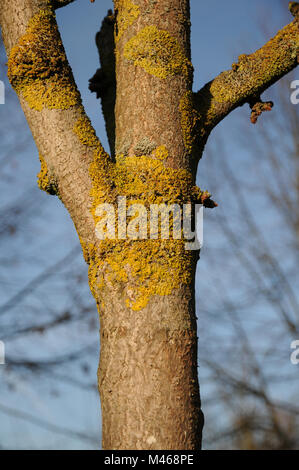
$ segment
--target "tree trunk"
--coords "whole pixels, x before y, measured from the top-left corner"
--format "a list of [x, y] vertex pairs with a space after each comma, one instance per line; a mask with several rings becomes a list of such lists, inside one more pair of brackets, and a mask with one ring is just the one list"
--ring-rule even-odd
[[108, 301], [100, 311], [101, 325], [101, 352], [98, 379], [102, 407], [103, 429], [103, 449], [199, 449], [201, 441], [202, 417], [200, 410], [200, 405], [197, 372], [197, 340], [193, 289], [187, 287], [179, 289], [172, 295], [152, 298], [145, 308], [140, 311], [132, 312], [125, 305], [125, 299], [120, 292], [108, 290], [103, 297]]
[[[116, 251], [115, 260], [112, 255], [109, 261], [119, 266], [130, 264], [131, 276], [129, 282], [105, 283], [100, 292], [101, 354], [98, 378], [103, 417], [103, 447], [110, 449], [200, 449], [203, 422], [201, 414], [197, 370], [197, 332], [194, 305], [194, 278], [197, 253], [184, 254], [181, 242], [167, 240], [162, 246], [151, 240], [126, 243], [124, 258]], [[133, 189], [125, 184], [119, 194], [131, 198], [137, 198], [146, 204], [162, 202], [161, 193], [167, 193], [169, 183], [190, 194], [195, 177], [191, 128], [188, 142], [183, 122], [191, 111], [192, 67], [190, 60], [189, 0], [166, 0], [162, 2], [149, 2], [145, 0], [136, 2], [117, 0], [115, 4], [115, 33], [117, 86], [115, 116], [116, 132], [115, 150], [117, 164], [126, 158], [134, 174], [126, 174], [126, 180], [135, 184]], [[157, 148], [164, 152], [164, 165], [172, 170], [164, 175], [164, 183], [159, 196], [154, 195], [161, 174], [149, 166]], [[142, 160], [140, 171], [145, 177], [146, 191], [139, 179], [138, 164]], [[150, 268], [154, 274], [144, 275], [138, 271]], [[167, 295], [158, 295], [161, 285]], [[176, 251], [175, 260], [170, 250]], [[181, 262], [185, 269], [177, 267]]]

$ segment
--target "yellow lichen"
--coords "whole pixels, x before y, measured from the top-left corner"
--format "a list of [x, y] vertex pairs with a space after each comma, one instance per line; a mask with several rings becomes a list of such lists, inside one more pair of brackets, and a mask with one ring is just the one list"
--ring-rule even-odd
[[117, 223], [117, 195], [126, 196], [126, 209], [134, 203], [142, 203], [148, 210], [151, 204], [177, 204], [181, 207], [189, 202], [199, 202], [203, 193], [194, 185], [191, 173], [183, 169], [175, 169], [164, 166], [168, 155], [168, 150], [164, 145], [155, 149], [151, 155], [135, 156], [129, 156], [117, 155], [116, 164], [110, 166], [109, 172], [113, 186], [108, 183], [103, 174], [103, 155], [99, 155], [91, 165], [90, 173], [93, 181], [93, 186], [91, 194], [93, 199], [92, 212], [96, 225], [100, 218], [96, 216], [96, 208], [100, 203], [109, 202], [114, 205], [116, 217], [116, 238], [101, 240], [97, 246], [90, 245], [88, 249], [89, 269], [89, 280], [91, 289], [94, 294], [104, 287], [107, 282], [121, 284], [126, 294], [126, 305], [134, 311], [144, 308], [153, 295], [167, 295], [184, 284], [188, 284], [192, 277], [193, 255], [191, 251], [185, 251], [185, 238], [175, 239], [170, 227], [170, 239], [161, 239], [160, 231], [158, 239], [149, 239], [149, 225], [147, 228], [148, 238], [134, 240], [130, 238], [118, 239], [117, 234], [118, 230]]
[[40, 153], [39, 157], [41, 165], [41, 169], [37, 176], [38, 180], [38, 187], [42, 190], [52, 195], [56, 195], [57, 193], [57, 189], [55, 184], [50, 178], [46, 162], [42, 155]]
[[[220, 103], [234, 103], [247, 98], [256, 94], [260, 94], [265, 85], [269, 86], [269, 82], [274, 82], [288, 71], [294, 68], [294, 64], [299, 53], [298, 25], [295, 21], [278, 32], [276, 36], [269, 41], [260, 49], [250, 55], [243, 54], [239, 56], [238, 63], [232, 64], [232, 70], [223, 72], [211, 82], [209, 89], [212, 98]], [[212, 114], [213, 110], [209, 112]]]
[[108, 175], [112, 177], [113, 165], [108, 154], [106, 153], [97, 136], [89, 118], [85, 114], [82, 108], [82, 114], [75, 124], [73, 130], [82, 144], [92, 149], [93, 149], [93, 160], [89, 167], [89, 173], [93, 183], [91, 192], [91, 196], [93, 201], [92, 212], [95, 218], [95, 211], [97, 206], [102, 203], [107, 202], [111, 199], [113, 191], [112, 190], [113, 184], [112, 180]]
[[116, 2], [117, 16], [117, 27], [116, 42], [120, 39], [124, 33], [134, 22], [140, 15], [140, 10], [139, 6], [135, 4], [130, 0], [119, 0]]
[[167, 147], [164, 145], [157, 147], [153, 153], [154, 157], [158, 159], [159, 160], [163, 160], [167, 159], [167, 158], [169, 154]]
[[73, 129], [82, 144], [91, 147], [98, 148], [100, 145], [99, 139], [97, 137], [93, 127], [92, 126], [90, 120], [86, 115], [82, 113], [82, 117], [77, 120]]
[[144, 28], [135, 36], [128, 41], [124, 49], [124, 54], [125, 58], [133, 62], [135, 66], [142, 67], [146, 72], [159, 78], [164, 79], [169, 76], [180, 75], [190, 78], [193, 71], [192, 65], [185, 55], [183, 50], [176, 39], [172, 37], [170, 33], [164, 30], [160, 30], [155, 26], [151, 25]]
[[201, 120], [201, 117], [194, 107], [193, 102], [193, 93], [190, 91], [185, 94], [181, 100], [180, 103], [181, 123], [184, 141], [185, 147], [188, 154], [192, 154], [194, 147], [195, 142], [198, 135], [199, 128]]
[[118, 241], [113, 248], [104, 259], [108, 266], [106, 269], [106, 274], [101, 277], [100, 282], [103, 287], [105, 276], [105, 281], [112, 282], [124, 282], [126, 289], [126, 305], [135, 311], [139, 310], [145, 307], [152, 296], [157, 295], [163, 296], [171, 294], [173, 290], [184, 284], [188, 284], [191, 279], [191, 268], [192, 257], [191, 253], [186, 251], [183, 240], [149, 240], [134, 240], [130, 241], [122, 240]]
[[84, 259], [88, 264], [90, 261], [89, 250], [88, 245], [83, 239], [83, 238], [79, 236], [79, 239], [81, 246], [83, 254]]
[[11, 83], [17, 92], [22, 94], [31, 108], [40, 111], [46, 107], [50, 109], [66, 109], [80, 103], [80, 96], [75, 85], [71, 71], [67, 61], [56, 23], [54, 12], [49, 8], [44, 8], [39, 11], [29, 22], [26, 32], [12, 49], [8, 61], [8, 75]]
[[94, 151], [94, 158], [89, 168], [89, 173], [92, 180], [92, 184], [91, 195], [93, 202], [91, 210], [93, 215], [96, 221], [95, 213], [96, 209], [99, 204], [114, 201], [114, 196], [113, 169], [113, 165], [108, 154], [104, 150], [101, 145]]

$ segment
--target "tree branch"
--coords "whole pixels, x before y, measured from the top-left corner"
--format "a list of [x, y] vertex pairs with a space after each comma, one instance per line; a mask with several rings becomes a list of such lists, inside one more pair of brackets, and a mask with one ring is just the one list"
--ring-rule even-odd
[[115, 18], [111, 9], [109, 10], [107, 15], [104, 19], [100, 30], [96, 36], [96, 43], [99, 53], [101, 68], [97, 70], [93, 77], [88, 81], [90, 82], [89, 87], [90, 91], [96, 93], [97, 98], [101, 98], [102, 109], [105, 121], [107, 134], [112, 157], [115, 153], [115, 111], [114, 113], [116, 98], [116, 81], [115, 58], [115, 49], [114, 30]]
[[68, 63], [59, 33], [53, 8], [48, 0], [28, 0], [24, 2], [11, 2], [11, 0], [2, 0], [0, 15], [0, 21], [4, 43], [8, 57], [8, 75], [11, 83], [17, 94], [41, 156], [42, 167], [39, 177], [39, 186], [43, 189], [56, 188], [58, 195], [68, 210], [81, 237], [88, 240], [94, 233], [94, 220], [90, 210], [92, 203], [90, 194], [93, 182], [90, 173], [90, 165], [95, 162], [94, 173], [100, 172], [98, 179], [109, 179], [107, 168], [109, 157], [104, 151], [86, 114], [82, 105], [80, 94], [76, 86], [71, 69]]
[[24, 420], [33, 424], [48, 431], [63, 435], [74, 439], [83, 440], [96, 445], [98, 444], [97, 440], [95, 436], [89, 435], [79, 431], [74, 431], [70, 429], [58, 426], [48, 421], [41, 419], [41, 418], [20, 410], [6, 406], [7, 405], [0, 404], [0, 412], [18, 419]]
[[[68, 5], [69, 4], [74, 2], [76, 0], [50, 0], [51, 5], [52, 5], [55, 10]], [[96, 1], [94, 0], [90, 0], [91, 3], [93, 3]]]
[[76, 0], [50, 0], [52, 5], [54, 9], [58, 9], [67, 5], [74, 2]]
[[260, 96], [264, 91], [298, 65], [299, 43], [299, 4], [295, 2], [290, 2], [289, 8], [296, 19], [281, 30], [261, 48], [252, 54], [239, 56], [238, 63], [234, 63], [231, 70], [223, 72], [194, 95], [195, 107], [202, 117], [202, 137], [207, 137], [213, 128], [232, 111], [248, 102], [252, 110], [251, 121], [255, 123], [259, 115], [264, 111], [269, 111], [274, 106], [272, 102], [262, 103]]

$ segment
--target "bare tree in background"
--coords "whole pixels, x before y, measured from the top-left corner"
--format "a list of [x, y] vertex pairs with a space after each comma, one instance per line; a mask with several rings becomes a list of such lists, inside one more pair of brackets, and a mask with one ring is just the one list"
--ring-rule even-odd
[[[298, 256], [299, 241], [298, 237], [299, 107], [291, 103], [290, 95], [294, 90], [290, 84], [299, 77], [292, 73], [276, 85], [271, 91], [271, 99], [275, 104], [274, 111], [258, 122], [256, 128], [248, 130], [244, 117], [235, 130], [235, 139], [238, 152], [236, 159], [228, 158], [233, 146], [226, 146], [227, 139], [221, 132], [207, 150], [209, 165], [204, 166], [203, 176], [220, 199], [217, 217], [211, 216], [208, 233], [218, 234], [208, 240], [213, 244], [205, 253], [205, 262], [209, 267], [214, 266], [207, 279], [202, 282], [206, 336], [201, 351], [204, 379], [214, 390], [205, 406], [211, 416], [219, 416], [219, 407], [229, 411], [216, 433], [214, 428], [208, 426], [205, 444], [209, 447], [247, 449], [299, 449], [299, 410], [297, 398], [299, 382], [298, 369], [290, 363], [290, 342], [299, 337]], [[261, 24], [261, 38], [269, 36], [267, 25], [272, 24], [268, 11]], [[208, 332], [211, 316], [219, 326], [219, 333]], [[281, 18], [285, 18], [285, 2], [281, 2]], [[214, 294], [215, 304], [207, 301]], [[215, 269], [218, 264], [222, 270]]]
[[[91, 379], [91, 358], [98, 356], [96, 309], [86, 293], [86, 271], [80, 259], [80, 245], [74, 241], [67, 253], [59, 256], [53, 248], [55, 231], [49, 229], [49, 198], [38, 190], [31, 171], [25, 172], [24, 167], [28, 166], [28, 154], [37, 153], [28, 126], [18, 106], [17, 96], [8, 83], [5, 89], [6, 106], [1, 107], [2, 117], [0, 131], [0, 170], [1, 192], [0, 221], [1, 260], [0, 269], [0, 338], [6, 345], [6, 365], [0, 369], [0, 414], [8, 419], [1, 419], [1, 433], [5, 433], [5, 427], [20, 429], [19, 421], [23, 422], [27, 432], [23, 444], [37, 446], [36, 434], [40, 429], [53, 436], [57, 435], [69, 447], [72, 443], [93, 448], [97, 447], [99, 427], [79, 421], [77, 431], [55, 421], [56, 415], [52, 412], [39, 415], [39, 407], [32, 409], [32, 401], [42, 395], [44, 405], [52, 398], [59, 402], [64, 391], [74, 389], [86, 394], [86, 418], [94, 412], [89, 408], [90, 398], [96, 394], [96, 385]], [[1, 43], [0, 52], [0, 78], [4, 79], [7, 72], [5, 52]], [[36, 227], [48, 227], [42, 245], [38, 237], [32, 237], [32, 232], [40, 234]], [[45, 249], [54, 254], [46, 266], [42, 254]], [[0, 437], [1, 447], [7, 445]], [[58, 346], [54, 353], [53, 342]], [[64, 245], [68, 246], [68, 240], [63, 240]], [[63, 296], [64, 302], [56, 301]], [[73, 371], [70, 375], [70, 363]], [[15, 445], [20, 446], [17, 439]], [[58, 231], [58, 241], [61, 236]]]
[[[217, 413], [221, 402], [230, 417], [215, 434], [213, 427], [207, 430], [206, 445], [214, 447], [232, 447], [244, 449], [297, 449], [299, 444], [298, 370], [290, 364], [291, 342], [299, 337], [298, 262], [299, 249], [298, 227], [299, 107], [291, 104], [290, 97], [291, 91], [290, 84], [297, 76], [291, 75], [279, 83], [271, 93], [275, 103], [275, 109], [269, 116], [270, 126], [266, 119], [260, 122], [252, 135], [245, 131], [246, 122], [242, 122], [237, 128], [235, 134], [239, 147], [244, 149], [244, 155], [238, 155], [238, 160], [229, 164], [229, 156], [225, 154], [225, 138], [220, 136], [208, 150], [209, 158], [205, 176], [215, 193], [220, 195], [222, 203], [217, 210], [217, 217], [210, 217], [211, 224], [207, 231], [220, 234], [215, 246], [211, 245], [205, 254], [205, 263], [215, 268], [210, 271], [204, 290], [209, 289], [211, 298], [214, 291], [213, 303], [205, 300], [203, 307], [207, 335], [202, 342], [201, 360], [205, 365], [206, 381], [214, 387], [213, 397], [205, 406], [211, 414]], [[217, 324], [219, 330], [208, 332], [211, 316]], [[222, 270], [217, 270], [217, 265], [224, 267], [225, 277]], [[226, 262], [230, 249], [230, 263]], [[203, 299], [210, 299], [206, 293]]]

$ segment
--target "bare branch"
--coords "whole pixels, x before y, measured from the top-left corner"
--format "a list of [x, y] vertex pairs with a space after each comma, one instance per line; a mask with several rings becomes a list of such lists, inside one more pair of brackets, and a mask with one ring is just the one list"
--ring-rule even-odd
[[31, 293], [35, 288], [41, 284], [46, 280], [52, 275], [56, 273], [58, 268], [65, 266], [65, 264], [73, 259], [76, 253], [80, 252], [80, 247], [76, 245], [75, 247], [71, 249], [69, 253], [55, 264], [51, 266], [40, 275], [40, 274], [26, 285], [25, 287], [0, 307], [0, 316], [15, 307], [23, 298]]
[[[195, 104], [202, 117], [203, 136], [207, 136], [216, 125], [233, 110], [249, 102], [253, 112], [250, 120], [255, 123], [258, 116], [264, 111], [268, 111], [273, 107], [273, 102], [262, 103], [260, 95], [268, 88], [298, 65], [299, 43], [299, 28], [298, 13], [296, 13], [295, 20], [281, 30], [259, 50], [250, 55], [240, 55], [237, 63], [232, 64], [232, 69], [222, 73], [195, 94]], [[293, 2], [291, 9], [294, 13], [299, 10], [294, 7], [299, 4]]]
[[48, 431], [67, 436], [71, 438], [76, 439], [83, 440], [94, 444], [98, 444], [96, 437], [92, 435], [89, 435], [79, 431], [75, 431], [62, 427], [58, 426], [40, 418], [23, 411], [1, 404], [0, 405], [0, 412], [18, 419], [24, 420], [33, 424]]
[[109, 157], [104, 151], [86, 114], [82, 105], [80, 94], [76, 86], [71, 69], [68, 63], [57, 25], [54, 11], [47, 0], [31, 0], [27, 2], [14, 2], [3, 0], [1, 7], [0, 18], [4, 43], [8, 57], [8, 75], [11, 83], [17, 93], [40, 154], [42, 166], [39, 176], [39, 187], [43, 189], [54, 188], [69, 212], [81, 237], [86, 240], [94, 231], [94, 221], [89, 208], [91, 203], [90, 194], [92, 183], [89, 171], [90, 165], [95, 159], [95, 154], [104, 179], [108, 172], [105, 170]]
[[76, 0], [51, 0], [51, 3], [54, 9], [58, 9], [67, 5], [74, 2]]
[[100, 30], [96, 36], [96, 44], [99, 52], [101, 68], [97, 70], [93, 77], [89, 81], [90, 83], [89, 88], [91, 92], [96, 92], [97, 98], [101, 98], [102, 109], [105, 121], [107, 134], [112, 157], [115, 153], [115, 113], [114, 113], [116, 98], [116, 82], [115, 59], [115, 48], [114, 31], [115, 17], [113, 14], [112, 10], [109, 10], [107, 15], [104, 19]]

